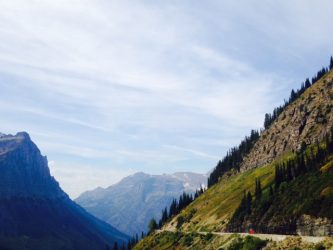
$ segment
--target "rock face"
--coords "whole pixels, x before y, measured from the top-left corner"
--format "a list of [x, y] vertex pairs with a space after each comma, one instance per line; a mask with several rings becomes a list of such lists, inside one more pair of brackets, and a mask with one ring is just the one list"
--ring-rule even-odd
[[120, 230], [130, 235], [134, 235], [136, 233], [140, 233], [147, 230], [148, 223], [151, 218], [160, 219], [162, 209], [171, 204], [172, 199], [177, 198], [184, 192], [192, 193], [206, 183], [207, 179], [206, 175], [191, 173], [177, 173], [170, 175], [150, 175], [143, 173], [138, 173], [125, 178], [117, 184], [104, 189], [100, 188], [90, 191], [84, 193], [75, 200], [79, 204], [97, 217], [108, 222]]
[[57, 182], [50, 174], [46, 157], [43, 157], [37, 147], [31, 140], [27, 133], [21, 132], [14, 136], [0, 134], [0, 249], [62, 249], [66, 250], [75, 249], [104, 249], [106, 245], [111, 245], [116, 241], [120, 243], [127, 240], [128, 237], [114, 228], [89, 214], [70, 199], [66, 193], [62, 191]]
[[333, 222], [330, 220], [326, 218], [318, 218], [308, 215], [303, 215], [297, 222], [297, 234], [302, 235], [326, 236], [331, 236], [333, 232]]
[[244, 171], [255, 167], [259, 167], [271, 162], [275, 159], [287, 152], [300, 150], [303, 145], [308, 145], [322, 140], [324, 135], [329, 131], [333, 125], [333, 71], [331, 71], [323, 77], [306, 91], [303, 95], [285, 109], [274, 123], [268, 129], [263, 132], [251, 151], [244, 159], [240, 169]]
[[54, 199], [67, 197], [67, 195], [60, 189], [58, 184], [50, 174], [47, 164], [47, 158], [42, 156], [39, 150], [36, 146], [30, 139], [29, 134], [22, 132], [14, 136], [4, 136], [0, 137], [0, 174], [1, 172], [0, 181], [0, 198], [6, 198], [17, 197], [24, 198], [36, 196], [42, 198], [50, 198]]

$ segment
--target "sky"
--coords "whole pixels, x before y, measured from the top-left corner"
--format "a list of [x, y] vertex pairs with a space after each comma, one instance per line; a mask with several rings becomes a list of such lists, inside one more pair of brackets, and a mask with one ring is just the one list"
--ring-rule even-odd
[[237, 145], [250, 130], [262, 128], [264, 115], [288, 97], [292, 88], [297, 88], [306, 77], [310, 77], [322, 67], [328, 65], [329, 58], [333, 53], [333, 33], [329, 31], [333, 22], [333, 1], [293, 0], [289, 1], [275, 0], [232, 1], [208, 0], [171, 0], [167, 1], [145, 0], [63, 0], [53, 1], [0, 0], [0, 132], [14, 134], [19, 131], [27, 131], [40, 149], [43, 155], [47, 155], [51, 172], [70, 196], [74, 198], [83, 192], [100, 186], [106, 187], [117, 182], [125, 176], [141, 171], [152, 174], [170, 173], [184, 171], [208, 173], [231, 147]]

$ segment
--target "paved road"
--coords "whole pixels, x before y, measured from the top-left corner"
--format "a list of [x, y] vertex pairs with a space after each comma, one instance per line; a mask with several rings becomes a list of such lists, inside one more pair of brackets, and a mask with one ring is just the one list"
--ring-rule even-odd
[[[292, 235], [288, 235], [268, 234], [258, 234], [240, 233], [236, 233], [236, 234], [240, 235], [244, 237], [249, 236], [253, 236], [259, 238], [263, 240], [270, 240], [278, 242], [281, 241], [285, 240], [288, 237], [301, 237], [302, 239], [302, 241], [312, 243], [318, 243], [322, 241], [328, 237], [305, 236]], [[225, 236], [235, 234], [235, 233], [213, 232], [210, 232], [212, 234], [221, 236]], [[169, 230], [163, 229], [165, 230], [158, 230], [155, 232], [159, 233], [165, 231], [175, 232], [175, 230]], [[198, 233], [204, 235], [205, 235], [209, 232], [197, 232]]]
[[[305, 236], [291, 235], [287, 235], [269, 234], [257, 234], [241, 233], [237, 233], [237, 234], [245, 237], [248, 236], [253, 236], [261, 239], [264, 240], [281, 241], [285, 240], [288, 237], [301, 237], [303, 241], [311, 243], [318, 243], [324, 240], [326, 237]], [[223, 236], [227, 235], [231, 235], [234, 233], [211, 232], [213, 233], [211, 234]], [[208, 234], [205, 232], [198, 232], [201, 234]]]

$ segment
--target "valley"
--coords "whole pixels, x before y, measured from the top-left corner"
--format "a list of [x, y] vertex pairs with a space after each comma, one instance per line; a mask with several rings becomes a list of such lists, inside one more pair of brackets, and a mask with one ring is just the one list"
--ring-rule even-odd
[[270, 1], [250, 0], [230, 1], [210, 0], [136, 1], [126, 0], [44, 1], [2, 0], [0, 6], [0, 250], [333, 250], [333, 33], [329, 31], [333, 22], [333, 1]]

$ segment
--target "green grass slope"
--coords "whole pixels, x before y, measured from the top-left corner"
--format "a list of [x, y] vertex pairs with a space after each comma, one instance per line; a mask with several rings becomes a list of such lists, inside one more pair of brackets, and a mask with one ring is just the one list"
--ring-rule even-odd
[[134, 248], [133, 250], [218, 250], [257, 250], [261, 249], [270, 250], [299, 250], [303, 249], [310, 250], [329, 250], [333, 249], [333, 239], [327, 238], [321, 242], [315, 243], [308, 242], [299, 237], [288, 237], [281, 241], [272, 241], [262, 240], [256, 237], [246, 236], [246, 237], [236, 234], [219, 236], [219, 235], [208, 234], [206, 235], [195, 233], [165, 232], [154, 234], [146, 237], [144, 241], [140, 241]]
[[182, 229], [189, 231], [222, 231], [226, 230], [228, 222], [240, 203], [244, 192], [249, 190], [254, 191], [254, 181], [256, 178], [260, 178], [263, 188], [267, 188], [274, 180], [275, 163], [291, 158], [293, 154], [285, 154], [284, 156], [272, 163], [259, 168], [252, 169], [248, 171], [238, 174], [234, 173], [230, 173], [222, 178], [219, 183], [208, 189], [204, 194], [200, 196], [169, 223], [164, 227], [169, 230], [175, 230], [177, 225], [177, 219], [181, 216], [185, 218], [185, 222], [182, 226]]
[[[154, 249], [196, 249], [195, 239], [188, 248], [184, 247], [179, 243], [185, 240], [185, 236], [190, 233], [195, 234], [202, 232], [212, 232], [227, 231], [231, 219], [241, 202], [244, 192], [250, 191], [254, 193], [256, 177], [260, 179], [263, 191], [263, 200], [267, 199], [270, 186], [274, 184], [276, 164], [282, 163], [294, 158], [297, 152], [303, 147], [310, 148], [319, 141], [323, 141], [333, 125], [333, 71], [330, 71], [308, 89], [295, 101], [286, 107], [273, 124], [261, 134], [259, 139], [244, 160], [241, 166], [241, 173], [234, 170], [228, 172], [220, 179], [218, 183], [212, 186], [164, 226], [162, 230], [183, 232], [185, 234], [170, 233], [154, 234], [141, 241], [135, 249], [146, 249], [147, 244]], [[313, 218], [333, 220], [333, 163], [332, 158], [327, 158], [322, 165], [314, 170], [301, 175], [292, 181], [285, 183], [278, 189], [273, 202], [269, 207], [255, 206], [252, 216], [252, 222], [262, 226], [272, 227], [273, 231], [291, 221], [295, 222], [305, 216], [309, 217], [308, 223], [314, 223]], [[193, 238], [203, 238], [201, 234]], [[172, 248], [176, 244], [179, 248]], [[169, 248], [162, 248], [168, 244]], [[246, 220], [251, 221], [250, 217]]]
[[189, 250], [187, 249], [196, 250], [214, 250], [219, 249], [234, 250], [238, 250], [242, 249], [247, 250], [253, 250], [260, 249], [265, 246], [266, 246], [268, 242], [257, 238], [248, 236], [248, 237], [243, 238], [236, 234], [223, 236], [219, 236], [211, 234], [206, 234], [206, 235], [195, 233], [166, 232], [165, 232], [160, 233], [152, 235], [147, 237], [145, 241], [141, 241], [133, 250]]
[[[217, 184], [208, 190], [185, 209], [162, 229], [167, 231], [154, 233], [143, 240], [134, 248], [135, 250], [144, 249], [243, 249], [241, 248], [227, 248], [232, 246], [233, 238], [228, 236], [201, 235], [202, 232], [217, 232], [226, 230], [230, 219], [240, 203], [244, 192], [250, 190], [254, 193], [254, 180], [260, 177], [263, 188], [263, 201], [268, 197], [268, 188], [274, 181], [275, 164], [292, 158], [293, 154], [288, 154], [271, 164], [236, 175], [226, 176]], [[255, 212], [252, 219], [258, 222], [258, 225], [266, 225], [277, 228], [287, 222], [295, 220], [303, 215], [333, 219], [333, 158], [332, 157], [319, 168], [306, 173], [287, 183], [282, 183], [275, 200], [268, 210], [263, 213]], [[177, 228], [177, 218], [181, 217], [185, 218], [185, 223]], [[282, 243], [287, 248], [278, 248], [279, 244], [271, 244], [273, 249], [288, 249], [288, 242]], [[305, 245], [310, 249], [317, 249], [315, 244]]]

